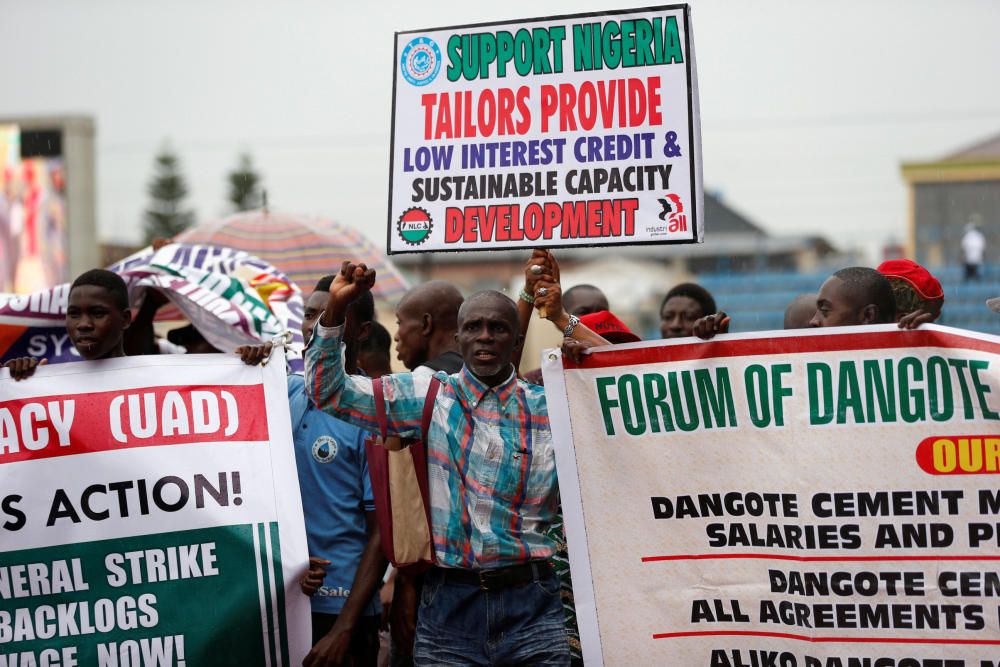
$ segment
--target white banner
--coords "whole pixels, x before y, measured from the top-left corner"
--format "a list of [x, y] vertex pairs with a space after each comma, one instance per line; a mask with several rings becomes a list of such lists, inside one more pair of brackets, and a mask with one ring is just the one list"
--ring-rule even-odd
[[297, 585], [307, 565], [306, 541], [291, 434], [284, 361], [279, 350], [266, 367], [244, 365], [235, 355], [166, 355], [71, 363], [39, 368], [33, 378], [16, 383], [0, 368], [0, 665], [203, 666], [233, 664], [275, 667], [300, 664], [310, 646], [310, 604]]
[[669, 6], [400, 32], [396, 34], [388, 234], [388, 252], [702, 242], [703, 234], [700, 129], [695, 61], [689, 6]]
[[1000, 643], [1000, 338], [936, 326], [906, 332], [891, 325], [805, 332], [771, 332], [724, 336], [714, 342], [664, 341], [601, 348], [578, 367], [549, 352], [544, 367], [579, 623], [587, 665], [624, 665], [866, 667], [945, 667], [997, 665]]

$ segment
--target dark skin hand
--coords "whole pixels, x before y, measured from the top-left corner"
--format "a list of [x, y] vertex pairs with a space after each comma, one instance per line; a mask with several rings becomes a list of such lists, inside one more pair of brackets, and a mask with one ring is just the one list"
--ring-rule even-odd
[[16, 381], [20, 381], [28, 378], [32, 376], [38, 366], [46, 365], [48, 360], [44, 358], [40, 360], [32, 357], [22, 357], [9, 360], [4, 365], [10, 372], [12, 378]]
[[[536, 285], [542, 274], [536, 274], [531, 271], [532, 266], [538, 265], [543, 267], [543, 274], [558, 275], [558, 267], [553, 256], [549, 251], [541, 249], [535, 249], [527, 261], [524, 270], [525, 280], [524, 291], [531, 295], [535, 295]], [[529, 326], [534, 305], [518, 298], [517, 303], [520, 322], [520, 333], [522, 337], [526, 336]], [[515, 352], [512, 362], [516, 367], [520, 366], [521, 357], [524, 347], [519, 347]]]
[[349, 305], [365, 292], [371, 290], [375, 283], [376, 274], [374, 269], [368, 269], [365, 264], [354, 264], [349, 261], [344, 261], [331, 286], [327, 306], [320, 320], [321, 324], [326, 327], [338, 326], [344, 323]]
[[237, 348], [235, 353], [240, 355], [242, 361], [248, 365], [259, 365], [270, 356], [273, 347], [271, 343], [265, 343], [266, 344], [245, 345]]
[[330, 565], [331, 561], [315, 557], [310, 557], [309, 562], [309, 568], [306, 574], [300, 582], [300, 587], [303, 593], [310, 597], [314, 595], [322, 584], [326, 574], [326, 566]]
[[[543, 275], [558, 276], [558, 265], [554, 257], [549, 251], [542, 249], [534, 249], [525, 265], [524, 272], [525, 277], [524, 292], [530, 295], [535, 295], [538, 282]], [[520, 329], [520, 334], [522, 342], [515, 350], [512, 360], [513, 365], [517, 368], [520, 376], [520, 367], [523, 354], [523, 344], [530, 326], [534, 305], [518, 297], [516, 301], [518, 310]], [[536, 265], [542, 267], [542, 272], [537, 274], [532, 271], [532, 267]]]
[[719, 333], [729, 333], [730, 317], [721, 311], [717, 313], [699, 318], [695, 323], [693, 329], [693, 334], [698, 337], [704, 340], [709, 340]]
[[566, 337], [563, 341], [561, 348], [563, 355], [578, 364], [582, 363], [584, 356], [589, 354], [589, 349], [596, 346], [589, 342]]
[[901, 317], [897, 324], [900, 329], [910, 330], [915, 329], [924, 324], [933, 322], [937, 317], [936, 313], [925, 311], [927, 310], [919, 309]]
[[351, 592], [331, 630], [315, 644], [303, 662], [303, 667], [335, 667], [349, 663], [348, 658], [351, 640], [357, 621], [368, 602], [375, 593], [388, 564], [382, 553], [378, 528], [374, 512], [365, 512], [369, 537], [351, 587]]

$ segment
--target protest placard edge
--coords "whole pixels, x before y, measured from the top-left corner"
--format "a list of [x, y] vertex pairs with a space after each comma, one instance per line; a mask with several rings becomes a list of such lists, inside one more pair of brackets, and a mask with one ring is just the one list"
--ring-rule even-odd
[[541, 366], [545, 383], [546, 401], [555, 452], [564, 529], [569, 553], [573, 556], [570, 561], [576, 617], [585, 664], [600, 667], [604, 665], [603, 653], [591, 571], [585, 520], [571, 530], [569, 516], [583, 518], [584, 512], [574, 449], [568, 399], [563, 372], [561, 351], [555, 349], [547, 349], [542, 352]]

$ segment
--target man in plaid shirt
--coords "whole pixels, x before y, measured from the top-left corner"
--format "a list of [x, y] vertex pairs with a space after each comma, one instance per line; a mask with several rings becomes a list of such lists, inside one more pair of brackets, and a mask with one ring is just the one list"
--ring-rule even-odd
[[[556, 472], [544, 390], [518, 380], [511, 359], [521, 341], [517, 306], [499, 292], [482, 292], [467, 298], [459, 313], [457, 339], [465, 365], [458, 374], [436, 374], [441, 383], [427, 437], [432, 523], [436, 565], [427, 575], [421, 597], [414, 656], [416, 665], [565, 665], [569, 663], [558, 579], [549, 561], [556, 545], [546, 533], [555, 517], [558, 503]], [[330, 289], [330, 299], [306, 353], [306, 381], [316, 406], [371, 431], [379, 429], [371, 379], [344, 374], [341, 350], [344, 317], [349, 304], [375, 283], [374, 270], [345, 262]], [[388, 433], [404, 437], [421, 437], [420, 426], [430, 376], [404, 373], [383, 378]]]

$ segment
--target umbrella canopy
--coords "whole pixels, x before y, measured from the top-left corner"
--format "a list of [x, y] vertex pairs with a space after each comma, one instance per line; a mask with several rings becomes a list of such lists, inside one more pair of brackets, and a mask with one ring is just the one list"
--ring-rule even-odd
[[[144, 249], [108, 268], [126, 280], [133, 308], [138, 306], [149, 288], [159, 291], [169, 302], [157, 312], [175, 320], [182, 316], [192, 323], [212, 346], [224, 352], [231, 352], [241, 345], [265, 342], [286, 332], [291, 332], [291, 350], [297, 354], [301, 350], [302, 296], [300, 290], [271, 265], [243, 251], [225, 248], [175, 243], [160, 247]], [[70, 285], [66, 283], [30, 294], [0, 294], [0, 361], [22, 356], [44, 358], [53, 363], [79, 360], [79, 356], [67, 339], [65, 321]], [[292, 364], [301, 366], [301, 358], [293, 358]]]
[[320, 278], [337, 270], [345, 259], [362, 262], [377, 271], [377, 281], [373, 291], [375, 297], [395, 302], [410, 286], [392, 262], [357, 230], [349, 226], [330, 220], [294, 214], [276, 213], [262, 209], [236, 214], [219, 220], [203, 223], [183, 232], [174, 239], [179, 242], [208, 244], [243, 250], [268, 262], [284, 273], [308, 293]]

